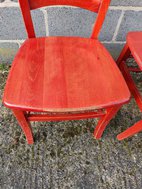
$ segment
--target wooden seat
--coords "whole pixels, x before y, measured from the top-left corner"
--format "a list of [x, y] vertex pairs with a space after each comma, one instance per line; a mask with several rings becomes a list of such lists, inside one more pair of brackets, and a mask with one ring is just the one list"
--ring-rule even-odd
[[127, 42], [131, 52], [138, 65], [141, 69], [142, 71], [142, 32], [129, 32], [127, 36]]
[[115, 62], [102, 44], [97, 40], [84, 38], [70, 37], [49, 37], [45, 38], [27, 39], [19, 51], [13, 63], [6, 87], [4, 98], [4, 104], [9, 107], [13, 107], [35, 111], [43, 111], [58, 112], [73, 111], [97, 109], [106, 107], [128, 101], [130, 96], [128, 89], [122, 76]]

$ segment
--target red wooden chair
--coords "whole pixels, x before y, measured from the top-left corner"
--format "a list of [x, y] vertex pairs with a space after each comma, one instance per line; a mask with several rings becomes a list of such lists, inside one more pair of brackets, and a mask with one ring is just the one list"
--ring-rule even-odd
[[[127, 42], [119, 57], [117, 61], [117, 63], [121, 70], [124, 76], [130, 90], [135, 99], [138, 106], [141, 111], [142, 111], [142, 96], [139, 91], [135, 83], [130, 74], [130, 72], [142, 72], [142, 32], [129, 32], [127, 36]], [[125, 131], [117, 136], [118, 140], [122, 140], [139, 132], [142, 131], [142, 120], [141, 120], [133, 126], [129, 128]], [[126, 60], [132, 56], [133, 57], [138, 65], [138, 67], [133, 67], [126, 65]]]
[[[111, 0], [38, 0], [20, 0], [20, 5], [29, 39], [26, 40], [15, 57], [7, 82], [5, 89], [3, 101], [6, 107], [11, 108], [26, 136], [26, 138], [29, 144], [33, 144], [33, 138], [30, 125], [30, 121], [46, 121], [73, 120], [100, 117], [98, 124], [94, 132], [94, 137], [99, 140], [106, 126], [123, 104], [128, 102], [130, 98], [130, 92], [121, 73], [116, 64], [108, 52], [97, 38], [101, 28]], [[75, 6], [89, 10], [98, 13], [91, 38], [69, 37], [48, 37], [36, 38], [30, 12], [30, 10], [51, 5], [68, 5]]]

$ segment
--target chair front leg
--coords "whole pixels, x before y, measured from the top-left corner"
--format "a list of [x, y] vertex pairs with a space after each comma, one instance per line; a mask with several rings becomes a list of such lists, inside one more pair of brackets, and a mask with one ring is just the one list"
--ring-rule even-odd
[[123, 61], [125, 61], [130, 57], [131, 53], [131, 52], [127, 43], [126, 43], [121, 53], [116, 62], [119, 67], [119, 64]]
[[107, 109], [107, 113], [103, 116], [102, 116], [98, 122], [98, 123], [94, 131], [94, 135], [95, 139], [100, 139], [106, 127], [109, 123], [112, 118], [114, 117], [121, 107], [123, 105], [119, 106], [121, 105], [118, 105]]
[[119, 134], [117, 137], [118, 140], [122, 140], [131, 136], [132, 136], [137, 133], [142, 131], [142, 120], [136, 123], [136, 124], [129, 128], [125, 131]]
[[23, 111], [15, 109], [13, 109], [13, 112], [19, 123], [26, 137], [26, 139], [28, 143], [29, 144], [33, 144], [34, 142], [33, 138], [32, 131], [30, 124], [26, 118], [26, 117]]
[[133, 80], [133, 79], [129, 72], [127, 65], [123, 62], [121, 62], [120, 67], [120, 69], [123, 75], [130, 90], [136, 101], [138, 106], [139, 106], [139, 107], [142, 112], [142, 96], [137, 88], [137, 87], [134, 81]]

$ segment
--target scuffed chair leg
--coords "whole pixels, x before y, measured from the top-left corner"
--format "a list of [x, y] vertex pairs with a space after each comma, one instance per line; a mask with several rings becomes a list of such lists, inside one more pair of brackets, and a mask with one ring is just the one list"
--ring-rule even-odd
[[102, 116], [99, 121], [94, 131], [94, 135], [95, 139], [100, 139], [106, 127], [109, 123], [112, 118], [114, 117], [121, 107], [120, 105], [118, 106], [116, 106], [108, 109], [106, 115]]
[[32, 131], [30, 124], [27, 120], [24, 114], [24, 112], [19, 110], [13, 109], [13, 112], [19, 123], [26, 137], [26, 139], [28, 143], [29, 144], [33, 144], [34, 142], [33, 138]]

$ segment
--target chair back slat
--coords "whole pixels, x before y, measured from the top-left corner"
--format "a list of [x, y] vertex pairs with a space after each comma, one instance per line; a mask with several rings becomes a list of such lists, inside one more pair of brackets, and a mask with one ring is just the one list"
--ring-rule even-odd
[[62, 5], [70, 6], [74, 6], [89, 10], [94, 12], [98, 12], [99, 7], [101, 0], [29, 0], [30, 7], [31, 9], [35, 9], [46, 6]]
[[94, 25], [93, 32], [91, 36], [91, 38], [98, 38], [98, 36], [99, 34], [103, 23], [109, 6], [111, 0], [19, 0], [20, 6], [22, 13], [25, 25], [28, 35], [29, 38], [33, 38], [35, 37], [35, 33], [31, 15], [30, 10], [32, 10], [46, 6], [60, 5], [73, 6], [78, 7], [92, 11], [98, 13], [98, 15]]

